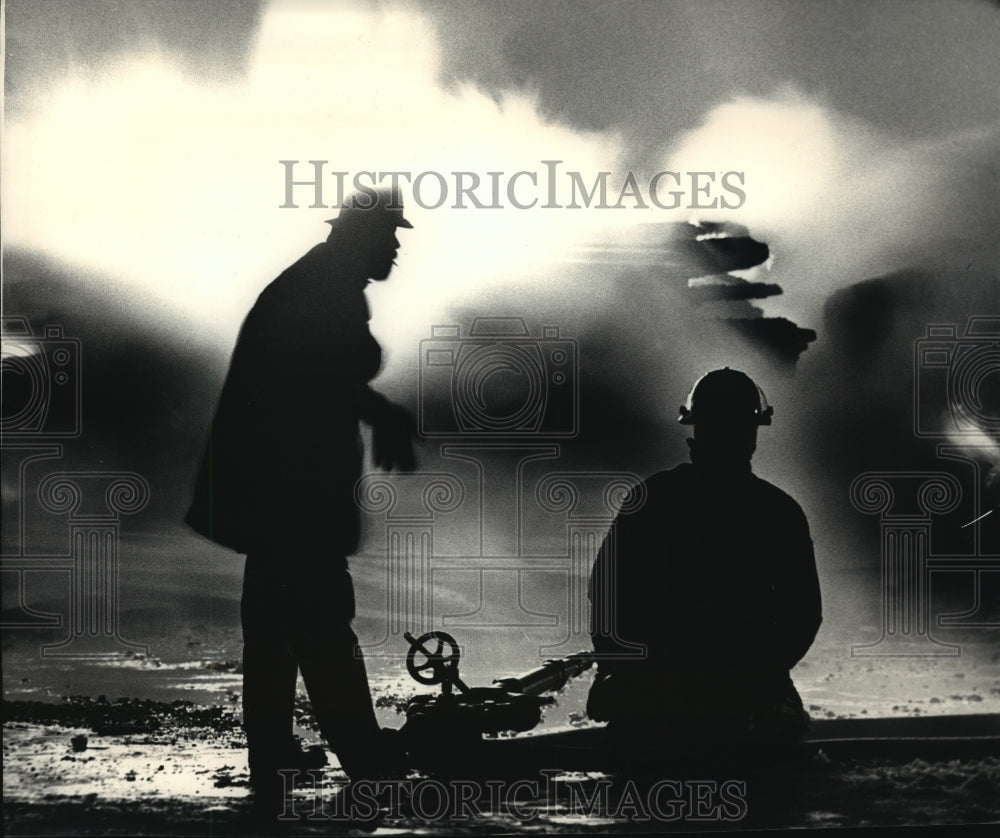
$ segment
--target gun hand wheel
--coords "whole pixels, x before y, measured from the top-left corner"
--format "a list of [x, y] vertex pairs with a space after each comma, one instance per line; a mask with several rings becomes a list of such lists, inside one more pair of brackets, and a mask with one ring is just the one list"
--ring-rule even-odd
[[[458, 674], [458, 665], [460, 658], [460, 649], [454, 638], [445, 632], [439, 631], [431, 631], [414, 640], [407, 637], [411, 644], [406, 661], [407, 670], [412, 677], [421, 684], [430, 685], [456, 681]], [[435, 642], [434, 649], [428, 648], [431, 641]]]

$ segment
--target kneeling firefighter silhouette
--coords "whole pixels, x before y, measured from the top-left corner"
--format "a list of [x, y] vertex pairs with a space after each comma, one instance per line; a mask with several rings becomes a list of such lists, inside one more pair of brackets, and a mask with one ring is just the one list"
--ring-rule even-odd
[[678, 419], [695, 430], [688, 442], [691, 462], [655, 474], [632, 491], [644, 495], [643, 504], [626, 501], [601, 548], [591, 574], [592, 637], [599, 670], [588, 699], [588, 715], [609, 722], [609, 732], [623, 743], [641, 743], [653, 734], [676, 742], [792, 741], [808, 729], [809, 720], [789, 673], [811, 646], [821, 622], [821, 598], [812, 543], [805, 514], [791, 496], [754, 474], [751, 467], [759, 427], [771, 424], [773, 410], [749, 375], [727, 368], [709, 372], [696, 382]]

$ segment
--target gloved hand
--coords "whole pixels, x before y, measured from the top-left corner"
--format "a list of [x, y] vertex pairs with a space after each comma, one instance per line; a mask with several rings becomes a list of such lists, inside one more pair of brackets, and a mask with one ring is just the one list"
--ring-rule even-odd
[[588, 694], [586, 709], [587, 716], [594, 721], [607, 721], [616, 715], [614, 711], [620, 700], [617, 689], [618, 685], [611, 675], [598, 673]]
[[372, 420], [373, 460], [376, 466], [388, 471], [394, 468], [404, 472], [413, 471], [416, 465], [413, 441], [417, 434], [417, 424], [412, 414], [404, 407], [388, 402]]

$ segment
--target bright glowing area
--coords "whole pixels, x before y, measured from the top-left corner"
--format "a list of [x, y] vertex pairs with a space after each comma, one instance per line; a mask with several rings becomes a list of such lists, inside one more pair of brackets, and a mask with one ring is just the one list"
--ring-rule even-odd
[[[738, 171], [744, 173], [744, 187], [749, 199], [741, 206], [725, 216], [757, 228], [780, 226], [790, 215], [810, 211], [823, 204], [842, 163], [837, 134], [825, 110], [819, 105], [790, 98], [775, 101], [740, 98], [713, 109], [701, 127], [683, 137], [669, 160], [669, 168], [676, 171]], [[714, 212], [706, 217], [717, 217], [720, 213]]]
[[[469, 86], [450, 92], [438, 86], [439, 49], [435, 33], [418, 15], [404, 11], [364, 11], [294, 3], [273, 5], [263, 21], [248, 78], [233, 85], [213, 84], [189, 77], [158, 55], [123, 56], [113, 69], [95, 76], [68, 78], [54, 96], [25, 121], [8, 126], [5, 148], [4, 219], [8, 244], [30, 248], [123, 284], [133, 293], [232, 337], [253, 296], [277, 273], [328, 232], [323, 221], [336, 209], [310, 209], [315, 193], [310, 185], [293, 187], [297, 209], [283, 208], [286, 172], [278, 160], [298, 160], [294, 179], [312, 178], [311, 160], [324, 160], [323, 203], [333, 204], [337, 195], [334, 171], [440, 172], [449, 184], [448, 202], [437, 209], [422, 209], [409, 200], [406, 212], [417, 229], [401, 232], [402, 249], [390, 293], [381, 296], [375, 320], [394, 324], [379, 335], [392, 343], [425, 331], [428, 321], [465, 287], [545, 275], [599, 224], [621, 223], [606, 212], [519, 210], [508, 205], [499, 210], [456, 209], [455, 171], [503, 172], [505, 180], [520, 169], [539, 174], [538, 188], [522, 177], [520, 193], [546, 201], [543, 159], [561, 160], [560, 168], [588, 173], [614, 169], [620, 148], [616, 137], [583, 133], [542, 119], [532, 101], [512, 94], [498, 102]], [[423, 204], [433, 205], [439, 190], [434, 177], [422, 182]], [[476, 192], [489, 201], [488, 182]]]
[[[871, 125], [790, 89], [771, 98], [737, 98], [708, 112], [702, 125], [682, 137], [664, 164], [674, 171], [743, 171], [747, 201], [736, 209], [700, 212], [701, 220], [723, 219], [747, 225], [751, 235], [770, 246], [767, 281], [780, 284], [785, 294], [756, 303], [769, 315], [784, 316], [804, 324], [820, 322], [822, 306], [834, 290], [905, 267], [937, 265], [960, 238], [982, 236], [988, 219], [996, 217], [995, 203], [982, 185], [981, 172], [996, 160], [996, 130], [971, 131], [929, 140], [903, 140], [875, 130]], [[741, 276], [761, 280], [761, 274]]]
[[[492, 97], [474, 86], [444, 87], [440, 81], [442, 44], [430, 22], [415, 10], [282, 2], [271, 5], [261, 24], [246, 77], [228, 84], [187, 75], [165, 54], [137, 51], [97, 70], [68, 77], [22, 119], [7, 123], [3, 147], [2, 220], [7, 244], [39, 252], [88, 274], [164, 320], [211, 333], [220, 345], [231, 346], [240, 321], [257, 293], [287, 265], [325, 236], [333, 208], [311, 208], [316, 192], [309, 182], [292, 187], [294, 208], [281, 208], [286, 196], [284, 160], [295, 161], [294, 180], [315, 178], [311, 159], [323, 162], [322, 203], [336, 202], [337, 172], [427, 172], [418, 189], [424, 206], [434, 206], [444, 185], [440, 207], [423, 209], [412, 198], [413, 183], [401, 180], [414, 230], [402, 231], [398, 265], [387, 288], [372, 289], [373, 327], [388, 351], [413, 344], [456, 303], [485, 297], [496, 286], [524, 288], [532, 295], [565, 295], [569, 262], [606, 276], [619, 268], [655, 266], [665, 253], [662, 222], [697, 218], [741, 222], [770, 247], [773, 261], [745, 276], [779, 284], [785, 293], [759, 303], [766, 313], [814, 326], [831, 291], [935, 256], [957, 235], [984, 235], [996, 202], [982, 185], [983, 165], [995, 165], [996, 133], [992, 130], [907, 144], [791, 89], [769, 98], [736, 98], [713, 109], [627, 189], [624, 134], [582, 131], [544, 116], [533, 96], [516, 90]], [[657, 170], [677, 171], [680, 182], [660, 181], [656, 193], [670, 203], [670, 190], [683, 190], [677, 210], [553, 208], [587, 200], [572, 191], [568, 172], [579, 172], [585, 193], [606, 172], [607, 202], [647, 200]], [[719, 209], [693, 210], [691, 173], [714, 173], [698, 203], [721, 199]], [[459, 194], [464, 184], [485, 204], [499, 198], [501, 209], [480, 208]], [[739, 173], [744, 202], [723, 183], [725, 173]], [[537, 205], [517, 210], [511, 196]]]
[[[1000, 477], [1000, 443], [997, 439], [981, 429], [977, 429], [972, 432], [966, 430], [961, 433], [953, 430], [948, 432], [947, 436], [949, 443], [964, 450], [968, 454], [989, 465], [989, 470], [987, 474], [987, 486], [994, 486]], [[942, 426], [947, 427], [952, 424], [951, 417], [943, 417]]]

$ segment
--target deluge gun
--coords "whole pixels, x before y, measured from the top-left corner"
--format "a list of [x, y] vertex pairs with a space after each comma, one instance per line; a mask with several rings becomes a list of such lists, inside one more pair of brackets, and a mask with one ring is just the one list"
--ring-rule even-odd
[[443, 749], [450, 751], [477, 744], [485, 735], [532, 730], [539, 722], [543, 707], [554, 703], [555, 699], [542, 694], [560, 689], [572, 678], [589, 669], [595, 660], [592, 652], [582, 651], [564, 658], [546, 661], [540, 666], [518, 676], [496, 679], [491, 687], [468, 687], [459, 676], [460, 647], [452, 636], [442, 631], [431, 631], [417, 638], [408, 632], [403, 635], [411, 646], [406, 659], [407, 670], [416, 681], [425, 685], [440, 685], [441, 693], [414, 696], [406, 707], [406, 722], [401, 731], [410, 753], [439, 753]]

